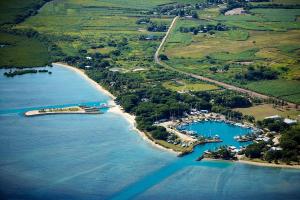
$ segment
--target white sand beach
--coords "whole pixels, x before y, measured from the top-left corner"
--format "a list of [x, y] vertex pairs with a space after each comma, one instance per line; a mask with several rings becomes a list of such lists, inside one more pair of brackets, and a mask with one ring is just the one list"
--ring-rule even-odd
[[93, 80], [88, 77], [83, 70], [77, 68], [66, 64], [64, 63], [56, 62], [58, 63], [52, 63], [53, 66], [58, 67], [63, 67], [71, 70], [82, 76], [84, 78], [93, 86], [99, 91], [107, 95], [113, 99], [107, 103], [111, 106], [111, 107], [108, 112], [109, 112], [120, 115], [126, 119], [130, 124], [132, 126], [132, 130], [136, 132], [145, 140], [150, 144], [155, 147], [159, 149], [167, 151], [172, 153], [179, 154], [179, 152], [175, 152], [174, 150], [165, 148], [160, 145], [149, 139], [145, 133], [137, 129], [136, 126], [135, 116], [128, 113], [124, 112], [120, 105], [117, 105], [114, 100], [116, 99], [116, 97], [108, 91], [105, 89], [99, 84]]
[[58, 63], [52, 63], [53, 66], [59, 67], [63, 67], [71, 70], [82, 76], [84, 78], [94, 87], [99, 91], [103, 93], [104, 93], [110, 97], [114, 100], [116, 97], [110, 93], [110, 92], [105, 89], [99, 84], [93, 80], [88, 77], [85, 73], [84, 70], [79, 69], [75, 67], [68, 65], [64, 63], [56, 62]]

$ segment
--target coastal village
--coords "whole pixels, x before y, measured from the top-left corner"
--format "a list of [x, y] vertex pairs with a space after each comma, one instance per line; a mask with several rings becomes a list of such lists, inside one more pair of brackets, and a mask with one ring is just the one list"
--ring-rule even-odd
[[[197, 161], [204, 159], [209, 159], [242, 160], [249, 160], [245, 154], [248, 144], [264, 144], [266, 148], [263, 148], [269, 152], [280, 152], [284, 149], [280, 145], [281, 131], [269, 130], [266, 126], [262, 126], [253, 121], [251, 122], [246, 119], [237, 119], [230, 116], [232, 115], [226, 115], [210, 111], [210, 110], [191, 108], [190, 110], [183, 113], [183, 116], [172, 116], [168, 119], [161, 119], [154, 122], [152, 126], [159, 127], [163, 127], [169, 134], [165, 141], [172, 146], [170, 146], [159, 143], [153, 138], [146, 133], [141, 132], [137, 129], [135, 129], [151, 142], [161, 147], [168, 148], [178, 152], [178, 156], [183, 156], [192, 152], [197, 145], [204, 145], [208, 143], [216, 143], [215, 148], [208, 148], [199, 155]], [[126, 114], [126, 111], [120, 106], [118, 101], [110, 101], [110, 103], [102, 103], [97, 106], [86, 106], [82, 105], [67, 107], [53, 108], [43, 108], [35, 110], [31, 110], [24, 113], [26, 117], [43, 115], [64, 114], [103, 114], [102, 109], [109, 109], [115, 107], [121, 111], [116, 113], [120, 113], [125, 114], [134, 127], [136, 124], [134, 115]], [[247, 131], [243, 134], [237, 134], [232, 136], [231, 140], [236, 142], [240, 145], [233, 145], [229, 142], [223, 143], [224, 136], [222, 132], [211, 132], [208, 136], [207, 131], [202, 133], [198, 131], [187, 128], [190, 125], [208, 122], [215, 122], [233, 127], [238, 127]], [[267, 120], [276, 121], [280, 120], [283, 124], [279, 125], [281, 126], [291, 127], [299, 122], [295, 118], [282, 117], [279, 115], [266, 116], [263, 121]], [[83, 71], [58, 63], [59, 66], [63, 66], [80, 74], [92, 83], [91, 84], [103, 91], [114, 99], [115, 97], [93, 81], [87, 78]], [[225, 157], [220, 153], [225, 150], [227, 154]]]
[[[205, 136], [192, 130], [186, 130], [184, 127], [191, 124], [212, 121], [214, 122], [225, 123], [231, 126], [235, 126], [247, 129], [250, 131], [246, 134], [233, 136], [233, 139], [240, 143], [241, 145], [237, 147], [230, 145], [226, 145], [226, 150], [231, 154], [230, 157], [234, 160], [242, 159], [245, 157], [243, 152], [246, 148], [249, 143], [260, 143], [258, 142], [266, 143], [270, 151], [282, 151], [282, 149], [279, 145], [279, 140], [281, 136], [280, 132], [272, 131], [266, 128], [261, 129], [254, 124], [246, 121], [242, 122], [237, 122], [227, 119], [224, 115], [203, 110], [191, 109], [190, 113], [183, 118], [170, 120], [161, 120], [154, 123], [157, 126], [161, 126], [165, 128], [171, 134], [168, 138], [167, 142], [175, 145], [179, 145], [182, 147], [192, 147], [192, 149], [197, 145], [202, 145], [208, 143], [222, 143], [222, 138], [218, 134], [214, 134], [207, 136]], [[204, 158], [211, 158], [212, 153], [220, 151], [225, 146], [222, 146], [214, 150], [209, 149], [205, 150], [203, 155], [202, 155], [196, 160], [201, 160]], [[290, 119], [284, 117], [283, 122], [289, 126], [297, 124], [297, 120]], [[267, 120], [270, 119], [283, 119], [279, 115], [275, 115], [264, 118]], [[247, 145], [242, 144], [244, 143]]]

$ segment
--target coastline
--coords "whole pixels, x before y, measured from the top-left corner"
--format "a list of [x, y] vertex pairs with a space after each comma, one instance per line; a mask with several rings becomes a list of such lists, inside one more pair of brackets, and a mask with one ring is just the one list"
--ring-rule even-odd
[[296, 169], [300, 169], [300, 165], [293, 165], [281, 164], [269, 163], [259, 162], [244, 160], [239, 160], [235, 162], [246, 164], [258, 166], [264, 167], [268, 167], [283, 168]]
[[120, 115], [127, 120], [130, 124], [133, 130], [139, 134], [142, 138], [150, 144], [158, 149], [162, 150], [167, 151], [174, 154], [179, 155], [180, 152], [177, 152], [171, 149], [166, 148], [154, 142], [153, 140], [149, 139], [147, 135], [143, 132], [137, 129], [136, 126], [135, 116], [125, 112], [122, 110], [121, 106], [116, 104], [114, 100], [117, 98], [107, 90], [104, 88], [99, 84], [87, 76], [84, 71], [75, 67], [59, 62], [55, 62], [57, 63], [52, 63], [53, 66], [59, 67], [63, 67], [73, 71], [81, 76], [100, 92], [105, 94], [111, 98], [111, 100], [107, 103], [112, 107], [107, 111], [115, 114]]
[[105, 89], [99, 84], [93, 80], [91, 79], [85, 74], [84, 70], [79, 69], [75, 67], [68, 65], [64, 63], [56, 62], [57, 63], [52, 63], [53, 66], [63, 67], [69, 69], [73, 71], [81, 76], [100, 92], [105, 94], [107, 95], [114, 100], [116, 99], [116, 97], [110, 93], [110, 92]]
[[[87, 76], [84, 71], [75, 67], [68, 65], [64, 63], [56, 62], [58, 63], [52, 63], [53, 66], [62, 67], [66, 68], [73, 71], [81, 76], [99, 91], [105, 94], [111, 98], [108, 103], [111, 107], [108, 111], [109, 112], [119, 115], [126, 119], [129, 123], [133, 131], [137, 132], [141, 138], [157, 149], [167, 151], [173, 154], [180, 155], [181, 152], [178, 152], [172, 149], [166, 148], [165, 147], [158, 144], [147, 136], [145, 132], [143, 132], [136, 128], [136, 125], [135, 116], [131, 114], [125, 112], [120, 105], [117, 105], [114, 100], [117, 98], [107, 90], [104, 88], [99, 84]], [[210, 161], [229, 162], [234, 162], [244, 164], [259, 166], [263, 167], [282, 168], [296, 169], [300, 169], [300, 165], [291, 165], [281, 164], [269, 163], [259, 162], [248, 160], [242, 160], [240, 159], [236, 161], [223, 160], [217, 159], [207, 158], [202, 159], [205, 160]]]
[[257, 166], [262, 167], [280, 168], [291, 169], [300, 169], [300, 165], [293, 165], [279, 164], [263, 162], [258, 162], [247, 160], [235, 160], [237, 161], [231, 160], [214, 159], [212, 158], [205, 158], [202, 160], [211, 161], [226, 162], [239, 163], [244, 164]]

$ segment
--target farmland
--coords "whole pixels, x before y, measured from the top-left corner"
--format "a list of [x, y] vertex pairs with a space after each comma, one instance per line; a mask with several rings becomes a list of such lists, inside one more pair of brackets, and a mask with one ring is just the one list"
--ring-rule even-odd
[[[107, 55], [106, 61], [110, 62], [113, 66], [121, 71], [136, 70], [143, 69], [148, 70], [154, 68], [153, 56], [156, 49], [160, 42], [160, 39], [150, 40], [140, 40], [141, 36], [148, 36], [160, 38], [165, 34], [162, 32], [151, 32], [147, 30], [147, 24], [138, 24], [137, 21], [144, 17], [150, 17], [152, 22], [156, 23], [169, 25], [173, 16], [153, 16], [146, 13], [161, 5], [175, 2], [168, 0], [157, 0], [149, 2], [145, 1], [129, 0], [125, 4], [120, 1], [110, 1], [106, 0], [102, 1], [88, 0], [90, 1], [74, 0], [65, 0], [63, 1], [53, 1], [49, 2], [42, 7], [37, 14], [28, 18], [23, 22], [16, 25], [12, 29], [16, 31], [31, 30], [36, 31], [47, 38], [61, 52], [56, 58], [57, 62], [67, 57], [72, 56], [74, 57], [82, 55], [82, 51], [92, 55], [98, 53], [101, 55]], [[13, 66], [17, 67], [22, 66], [41, 66], [46, 64], [45, 60], [56, 60], [49, 56], [48, 49], [40, 49], [44, 46], [38, 39], [7, 33], [2, 33], [7, 36], [1, 38], [3, 43], [13, 43], [12, 38], [23, 38], [24, 42], [18, 42], [13, 45], [4, 47], [1, 52], [3, 59], [0, 66]], [[33, 51], [26, 50], [27, 47], [32, 47], [28, 42], [34, 42], [37, 54]], [[23, 52], [32, 52], [23, 59], [14, 59], [16, 56], [22, 58]], [[209, 89], [215, 87], [209, 84], [204, 84], [202, 90], [206, 87]], [[200, 1], [182, 1], [180, 0], [176, 2], [193, 3]], [[127, 47], [120, 47], [119, 42], [126, 46]], [[37, 47], [37, 43], [41, 43], [41, 47]], [[23, 45], [26, 40], [27, 45]], [[14, 55], [12, 52], [18, 52]]]
[[[146, 14], [142, 14], [157, 4], [162, 3], [166, 3], [169, 1], [155, 1], [151, 3], [136, 1], [128, 1], [128, 4], [122, 4], [117, 1], [84, 1], [76, 1], [70, 1], [58, 2], [54, 1], [47, 4], [42, 8], [39, 14], [26, 20], [24, 23], [17, 25], [16, 29], [32, 28], [40, 33], [45, 34], [55, 42], [65, 55], [70, 56], [78, 55], [79, 50], [86, 50], [91, 53], [108, 53], [116, 49], [113, 45], [109, 44], [113, 41], [117, 43], [125, 38], [128, 40], [128, 48], [122, 52], [126, 56], [120, 56], [116, 62], [116, 66], [126, 68], [132, 68], [149, 63], [147, 60], [151, 60], [152, 56], [159, 41], [137, 41], [140, 35], [150, 35], [163, 36], [161, 32], [149, 33], [146, 29], [146, 25], [135, 23], [140, 18]], [[171, 20], [170, 18], [152, 18], [155, 22], [169, 24]], [[142, 65], [140, 61], [144, 61]], [[141, 32], [140, 30], [145, 30]]]
[[[205, 76], [286, 100], [299, 103], [300, 90], [299, 86], [300, 70], [299, 62], [300, 34], [299, 23], [297, 19], [300, 9], [282, 9], [260, 8], [250, 9], [249, 14], [230, 16], [220, 14], [220, 7], [213, 6], [203, 10], [197, 11], [200, 19], [189, 19], [182, 17], [177, 21], [176, 26], [168, 39], [163, 51], [168, 57], [167, 64], [177, 69]], [[142, 18], [149, 17], [153, 23], [170, 25], [173, 16], [158, 15], [148, 14], [159, 5], [173, 3], [168, 0], [157, 0], [149, 2], [131, 0], [124, 4], [119, 1], [99, 1], [65, 0], [60, 2], [51, 1], [41, 8], [38, 13], [12, 28], [17, 31], [33, 30], [46, 37], [59, 51], [54, 59], [51, 54], [52, 50], [46, 48], [41, 39], [30, 38], [20, 35], [11, 35], [7, 33], [2, 33], [1, 42], [5, 44], [12, 44], [1, 49], [1, 66], [43, 66], [50, 60], [62, 60], [69, 56], [75, 57], [85, 52], [92, 55], [99, 53], [116, 68], [124, 72], [139, 70], [150, 70], [156, 67], [153, 61], [154, 52], [159, 44], [164, 32], [152, 32], [147, 30], [148, 24], [136, 22]], [[253, 81], [236, 79], [236, 75], [246, 73], [249, 66], [268, 66], [280, 74], [278, 80], [267, 80]], [[200, 91], [205, 90], [215, 90], [215, 86], [201, 82], [195, 83], [188, 83], [183, 81], [181, 86], [171, 80], [163, 83], [165, 88], [175, 91], [179, 91], [184, 89]], [[229, 28], [225, 31], [214, 31], [210, 33], [201, 33], [195, 34], [191, 32], [185, 33], [180, 31], [180, 27], [215, 26], [220, 23]], [[159, 39], [142, 40], [141, 37], [156, 37]], [[185, 1], [185, 3], [194, 3], [199, 1]], [[14, 59], [15, 55], [24, 59]], [[14, 42], [18, 39], [23, 42]], [[31, 52], [27, 48], [33, 49]]]
[[[299, 103], [299, 95], [300, 91], [299, 87], [300, 71], [299, 57], [300, 41], [300, 23], [297, 19], [300, 9], [286, 9], [258, 8], [250, 9], [247, 14], [230, 16], [221, 14], [219, 7], [213, 7], [198, 11], [199, 19], [195, 20], [185, 19], [181, 18], [177, 23], [166, 44], [163, 53], [167, 55], [169, 59], [166, 64], [179, 70], [187, 72], [201, 75], [253, 90], [262, 93], [281, 98], [288, 101]], [[266, 66], [280, 75], [276, 80], [268, 80], [256, 81], [235, 79], [240, 74], [245, 74], [250, 66], [257, 67], [262, 66]], [[195, 27], [200, 26], [204, 27], [216, 25], [218, 23], [228, 27], [228, 31], [214, 31], [194, 34], [191, 32], [181, 32], [182, 28]], [[211, 68], [217, 68], [213, 72]], [[227, 69], [224, 71], [225, 64]]]
[[[299, 89], [300, 66], [298, 61], [300, 44], [300, 24], [298, 20], [300, 9], [266, 8], [258, 8], [250, 9], [247, 14], [231, 16], [221, 14], [220, 10], [224, 5], [218, 7], [214, 6], [197, 11], [199, 19], [189, 19], [182, 17], [177, 21], [176, 26], [168, 39], [163, 51], [170, 59], [166, 63], [177, 69], [205, 76], [286, 100], [299, 103]], [[1, 67], [14, 66], [18, 67], [27, 66], [39, 66], [44, 65], [51, 60], [58, 61], [70, 56], [76, 57], [82, 53], [108, 55], [105, 60], [115, 67], [126, 71], [144, 69], [151, 69], [156, 66], [153, 61], [153, 55], [165, 32], [152, 32], [147, 29], [148, 23], [137, 23], [141, 18], [149, 17], [153, 23], [170, 25], [173, 16], [161, 15], [154, 15], [152, 10], [163, 5], [172, 5], [174, 1], [168, 0], [143, 1], [129, 0], [125, 5], [122, 1], [68, 0], [49, 2], [42, 7], [37, 14], [28, 18], [23, 22], [11, 28], [16, 31], [33, 30], [46, 37], [54, 47], [49, 48], [40, 38], [25, 37], [24, 35], [10, 35], [10, 33], [2, 33], [1, 42], [5, 44], [14, 44], [5, 46], [1, 50]], [[237, 75], [241, 76], [246, 73], [249, 66], [266, 66], [279, 73], [278, 80], [263, 80], [257, 81], [240, 79], [236, 79]], [[215, 31], [204, 33], [181, 32], [180, 27], [215, 26], [221, 24], [226, 27], [227, 31]], [[12, 23], [18, 14], [16, 8], [5, 3], [6, 7], [13, 9], [17, 12], [2, 12], [11, 15], [2, 17]], [[33, 0], [26, 3], [14, 4], [24, 10], [28, 10], [33, 4]], [[179, 0], [178, 3], [195, 3], [200, 1], [183, 1]], [[53, 48], [58, 50], [54, 57], [48, 52], [53, 52]], [[29, 55], [27, 48], [35, 49]], [[294, 1], [290, 1], [285, 3], [293, 5]], [[22, 42], [14, 42], [18, 37]], [[15, 55], [24, 59], [14, 59]], [[164, 83], [171, 89], [171, 84]], [[140, 39], [149, 37], [157, 39]], [[260, 5], [258, 2], [252, 5]]]

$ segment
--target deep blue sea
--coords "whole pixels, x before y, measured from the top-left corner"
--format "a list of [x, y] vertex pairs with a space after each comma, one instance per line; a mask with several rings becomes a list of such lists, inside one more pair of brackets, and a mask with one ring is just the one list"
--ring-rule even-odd
[[[206, 161], [196, 162], [195, 160], [204, 150], [216, 147], [215, 144], [204, 146], [198, 146], [193, 153], [180, 159], [173, 154], [156, 148], [149, 144], [133, 131], [129, 123], [119, 115], [108, 112], [101, 115], [51, 115], [27, 118], [23, 116], [23, 112], [29, 109], [44, 106], [52, 106], [75, 105], [84, 103], [107, 102], [110, 98], [100, 93], [84, 79], [70, 70], [58, 67], [50, 68], [52, 75], [44, 74], [29, 74], [7, 78], [2, 75], [5, 70], [0, 70], [0, 191], [1, 199], [24, 199], [29, 200], [40, 199], [44, 200], [51, 199], [142, 199], [201, 199], [210, 200], [219, 199], [223, 200], [246, 199], [276, 200], [281, 199], [300, 199], [300, 170], [260, 167], [242, 164], [218, 161]], [[191, 125], [190, 129], [201, 132], [219, 134], [225, 143], [232, 142], [234, 135], [243, 134], [245, 130], [240, 128], [197, 123]]]

